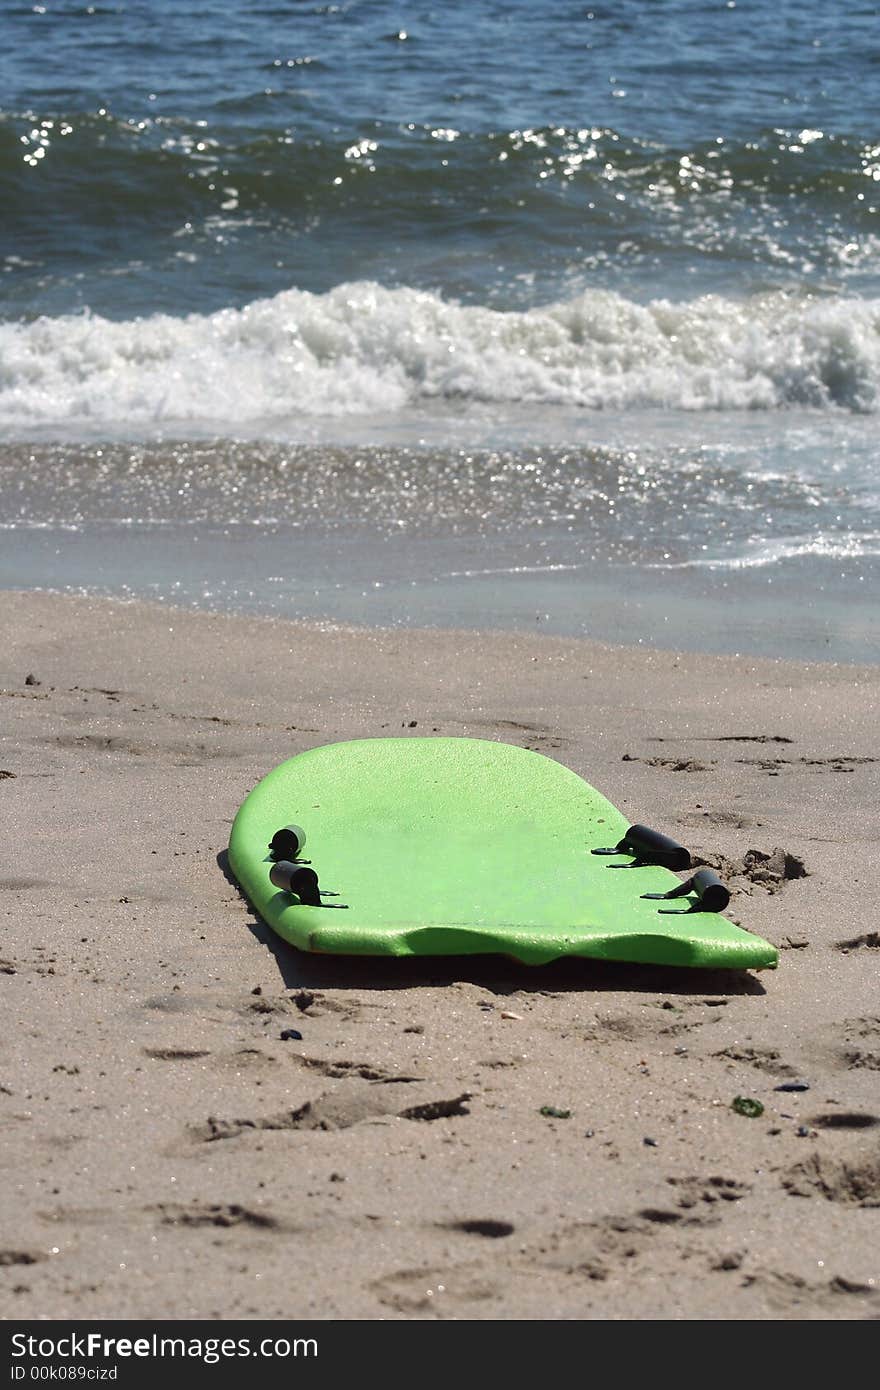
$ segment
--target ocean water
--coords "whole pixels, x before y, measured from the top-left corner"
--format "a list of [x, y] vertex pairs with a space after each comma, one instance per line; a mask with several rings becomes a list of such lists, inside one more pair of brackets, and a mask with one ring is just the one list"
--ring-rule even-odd
[[194, 604], [355, 621], [534, 627], [631, 641], [850, 660], [880, 660], [880, 448], [880, 6], [801, 0], [620, 0], [604, 5], [449, 0], [444, 6], [371, 0], [334, 4], [121, 0], [117, 3], [0, 3], [0, 583], [155, 596]]

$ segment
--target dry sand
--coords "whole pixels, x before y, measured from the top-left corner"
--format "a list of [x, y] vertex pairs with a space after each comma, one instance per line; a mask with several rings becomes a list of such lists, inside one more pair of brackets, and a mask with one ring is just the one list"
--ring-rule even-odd
[[[0, 606], [0, 800], [5, 826], [0, 898], [3, 1016], [1, 1055], [0, 1313], [11, 1318], [875, 1318], [880, 1312], [880, 1101], [876, 842], [880, 833], [876, 724], [880, 670], [634, 651], [542, 637], [320, 628], [35, 594], [4, 594]], [[488, 736], [539, 749], [583, 774], [633, 818], [659, 825], [707, 855], [784, 850], [807, 877], [739, 877], [730, 915], [781, 946], [779, 971], [745, 976], [573, 962], [534, 970], [496, 959], [389, 963], [302, 956], [270, 936], [223, 873], [230, 819], [252, 784], [283, 757], [325, 741], [403, 733]], [[737, 1094], [762, 1100], [764, 1116], [748, 1119], [730, 1108]], [[566, 1120], [540, 1114], [546, 1104], [572, 1112]], [[298, 1027], [302, 1042], [281, 1042], [282, 1028]]]

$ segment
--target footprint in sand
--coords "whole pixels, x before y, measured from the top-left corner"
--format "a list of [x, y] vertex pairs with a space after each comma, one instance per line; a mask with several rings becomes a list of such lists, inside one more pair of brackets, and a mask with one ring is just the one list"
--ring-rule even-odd
[[880, 1207], [880, 1155], [860, 1159], [840, 1160], [816, 1152], [804, 1160], [787, 1169], [782, 1176], [782, 1186], [791, 1195], [805, 1198], [820, 1197], [833, 1202], [864, 1207]]
[[875, 931], [862, 934], [853, 938], [839, 941], [834, 944], [834, 948], [844, 954], [858, 950], [863, 947], [874, 949], [880, 948], [880, 932]]
[[460, 1266], [449, 1269], [430, 1267], [400, 1270], [372, 1282], [370, 1287], [382, 1305], [402, 1313], [431, 1313], [442, 1318], [445, 1309], [455, 1308], [467, 1310], [472, 1303], [489, 1300], [498, 1296], [498, 1290], [477, 1267]]
[[430, 1121], [469, 1114], [466, 1103], [470, 1098], [469, 1092], [450, 1099], [432, 1100], [400, 1109], [400, 1099], [393, 1088], [359, 1082], [342, 1086], [294, 1109], [266, 1116], [225, 1119], [210, 1116], [204, 1124], [193, 1126], [190, 1131], [192, 1137], [203, 1142], [208, 1142], [236, 1138], [249, 1131], [286, 1131], [341, 1130], [372, 1119], [395, 1117], [416, 1121]]
[[412, 1083], [424, 1080], [423, 1077], [393, 1072], [376, 1064], [345, 1059], [323, 1059], [296, 1053], [294, 1060], [307, 1069], [314, 1070], [323, 1075], [333, 1078], [358, 1077], [376, 1084]]
[[782, 1060], [778, 1050], [771, 1048], [750, 1047], [732, 1045], [712, 1054], [715, 1057], [737, 1062], [743, 1062], [771, 1075], [783, 1077], [792, 1077], [796, 1075], [796, 1069]]
[[718, 1175], [714, 1175], [706, 1178], [696, 1176], [676, 1177], [667, 1178], [667, 1183], [674, 1188], [677, 1204], [681, 1208], [690, 1209], [702, 1204], [712, 1205], [718, 1202], [733, 1202], [741, 1200], [751, 1191], [751, 1186], [747, 1183]]
[[163, 1224], [175, 1226], [229, 1228], [241, 1226], [257, 1230], [279, 1230], [284, 1225], [279, 1219], [267, 1212], [259, 1211], [237, 1203], [196, 1203], [190, 1205], [161, 1203], [154, 1209], [159, 1213]]
[[861, 1017], [844, 1021], [842, 1032], [844, 1044], [840, 1053], [848, 1069], [880, 1070], [880, 1026], [880, 1019], [872, 1017]]
[[842, 1293], [863, 1292], [873, 1292], [866, 1286], [857, 1286], [848, 1280], [835, 1277], [821, 1283], [812, 1284], [802, 1277], [791, 1272], [761, 1269], [742, 1275], [741, 1285], [742, 1289], [753, 1289], [759, 1294], [761, 1303], [781, 1315], [814, 1316], [817, 1308], [827, 1306], [837, 1300], [835, 1296]]

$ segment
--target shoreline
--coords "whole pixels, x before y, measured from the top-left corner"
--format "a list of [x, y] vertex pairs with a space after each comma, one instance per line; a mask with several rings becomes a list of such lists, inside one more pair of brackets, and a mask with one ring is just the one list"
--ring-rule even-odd
[[651, 646], [646, 642], [615, 641], [587, 635], [538, 628], [493, 626], [487, 623], [471, 625], [363, 622], [332, 616], [294, 616], [275, 611], [201, 607], [197, 604], [135, 594], [73, 592], [58, 587], [4, 587], [0, 587], [0, 606], [3, 600], [65, 605], [85, 612], [94, 608], [128, 611], [141, 610], [160, 624], [164, 617], [267, 628], [282, 627], [314, 637], [327, 636], [388, 640], [407, 638], [415, 642], [451, 644], [487, 640], [501, 644], [543, 644], [557, 648], [556, 655], [581, 651], [586, 655], [663, 661], [671, 657], [676, 667], [680, 661], [706, 661], [711, 665], [731, 664], [740, 672], [744, 661], [757, 674], [788, 669], [803, 674], [835, 671], [868, 678], [880, 673], [880, 661], [855, 661], [769, 654], [761, 651], [708, 650], [704, 647]]
[[[258, 537], [233, 531], [166, 527], [128, 530], [93, 526], [80, 530], [7, 530], [0, 568], [0, 594], [27, 592], [80, 601], [158, 604], [171, 611], [318, 626], [333, 624], [371, 631], [490, 632], [528, 639], [532, 635], [658, 652], [869, 667], [880, 664], [880, 618], [868, 598], [869, 584], [857, 585], [835, 573], [836, 561], [788, 560], [769, 578], [754, 570], [666, 569], [602, 562], [530, 562], [510, 538], [487, 545], [474, 538], [411, 538], [389, 551], [387, 538], [350, 536], [344, 541], [278, 531]], [[297, 553], [297, 573], [289, 574], [291, 548]]]
[[[569, 445], [451, 443], [437, 439], [397, 446], [222, 440], [132, 444], [0, 445], [0, 493], [4, 497], [0, 588], [31, 588], [165, 600], [210, 611], [264, 612], [296, 620], [333, 620], [375, 627], [432, 627], [533, 631], [662, 649], [725, 651], [800, 659], [880, 662], [880, 618], [870, 598], [879, 574], [868, 432], [851, 421], [764, 421], [753, 438], [754, 421], [659, 421], [653, 416], [595, 424], [592, 439]], [[845, 459], [844, 472], [827, 474], [828, 456]]]
[[[878, 1169], [871, 1135], [878, 1041], [872, 942], [864, 908], [865, 846], [880, 833], [875, 724], [880, 668], [632, 649], [546, 635], [315, 625], [7, 590], [0, 599], [1, 800], [10, 814], [0, 986], [10, 1022], [0, 1052], [0, 1112], [9, 1138], [0, 1309], [6, 1317], [714, 1318], [858, 1319], [875, 1315]], [[494, 957], [410, 962], [301, 956], [262, 928], [222, 871], [230, 821], [249, 788], [283, 757], [323, 742], [408, 733], [496, 738], [534, 748], [576, 770], [629, 814], [732, 863], [779, 848], [805, 866], [806, 877], [737, 876], [729, 915], [780, 947], [780, 968], [760, 975], [573, 963], [527, 968]], [[467, 1093], [465, 1112], [418, 1124], [401, 1111]], [[737, 1094], [761, 1100], [765, 1114], [753, 1120], [731, 1110]], [[568, 1121], [540, 1114], [545, 1105], [572, 1110]], [[309, 1102], [317, 1129], [294, 1119]], [[280, 1041], [291, 1025], [303, 1041]]]

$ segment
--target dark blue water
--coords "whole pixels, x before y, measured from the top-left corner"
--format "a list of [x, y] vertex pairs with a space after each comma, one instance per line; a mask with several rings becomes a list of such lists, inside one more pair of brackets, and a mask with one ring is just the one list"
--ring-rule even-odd
[[321, 293], [344, 281], [378, 279], [506, 307], [540, 303], [599, 283], [644, 296], [791, 286], [869, 286], [878, 270], [877, 205], [880, 15], [875, 5], [753, 0], [621, 0], [605, 5], [481, 0], [433, 6], [371, 0], [333, 5], [128, 0], [119, 4], [3, 2], [0, 56], [0, 189], [6, 314], [58, 313], [81, 305], [116, 319], [153, 312], [211, 311], [295, 287]]
[[[880, 489], [875, 424], [880, 384], [880, 6], [809, 0], [618, 0], [613, 4], [463, 3], [171, 3], [0, 3], [0, 437], [11, 442], [0, 472], [0, 524], [9, 535], [66, 526], [72, 506], [78, 526], [205, 525], [212, 465], [191, 471], [179, 452], [87, 451], [97, 441], [234, 439], [314, 446], [306, 473], [319, 505], [303, 509], [293, 475], [260, 468], [258, 453], [217, 447], [214, 469], [250, 507], [247, 528], [308, 512], [311, 536], [372, 526], [375, 537], [429, 530], [504, 538], [491, 573], [513, 572], [525, 551], [550, 575], [566, 566], [633, 565], [650, 574], [742, 575], [815, 605], [865, 603], [880, 558]], [[529, 506], [498, 498], [498, 450], [529, 478]], [[87, 452], [25, 454], [21, 440], [79, 442]], [[372, 490], [357, 486], [364, 445], [408, 447], [368, 455]], [[472, 446], [484, 462], [464, 490], [455, 485]], [[153, 490], [157, 469], [180, 466], [179, 487]], [[577, 631], [568, 579], [559, 626]], [[541, 447], [563, 449], [562, 464], [542, 465]], [[37, 489], [19, 487], [23, 467], [34, 469]], [[150, 581], [163, 593], [167, 556]], [[14, 583], [17, 558], [0, 576]]]

